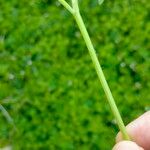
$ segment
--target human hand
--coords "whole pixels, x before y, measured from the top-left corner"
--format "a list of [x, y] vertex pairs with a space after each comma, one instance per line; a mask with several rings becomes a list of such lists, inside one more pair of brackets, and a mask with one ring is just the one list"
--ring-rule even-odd
[[132, 122], [128, 125], [127, 126], [127, 131], [132, 140], [133, 141], [122, 141], [122, 137], [121, 133], [118, 134], [116, 140], [117, 144], [114, 146], [113, 150], [150, 150], [150, 111], [148, 111], [137, 119]]

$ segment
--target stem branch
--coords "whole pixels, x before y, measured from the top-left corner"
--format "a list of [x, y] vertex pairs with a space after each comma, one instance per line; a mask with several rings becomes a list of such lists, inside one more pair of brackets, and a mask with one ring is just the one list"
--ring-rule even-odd
[[72, 15], [74, 12], [73, 8], [64, 0], [58, 0]]

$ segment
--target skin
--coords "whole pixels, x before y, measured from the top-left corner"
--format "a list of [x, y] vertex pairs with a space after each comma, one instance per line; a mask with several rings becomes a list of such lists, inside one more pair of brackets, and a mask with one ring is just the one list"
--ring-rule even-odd
[[114, 146], [113, 150], [150, 150], [150, 111], [147, 112], [129, 124], [128, 124], [126, 128], [127, 128], [127, 131], [129, 135], [132, 140], [132, 142], [130, 141], [123, 141], [121, 133], [118, 133], [118, 134], [116, 138], [116, 143], [118, 143]]

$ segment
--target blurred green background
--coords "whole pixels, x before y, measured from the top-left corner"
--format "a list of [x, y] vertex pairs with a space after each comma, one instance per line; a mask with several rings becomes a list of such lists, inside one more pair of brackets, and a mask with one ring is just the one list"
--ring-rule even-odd
[[[115, 121], [111, 113], [101, 86], [99, 82], [85, 44], [75, 23], [71, 15], [55, 0], [0, 0], [0, 105], [0, 147], [11, 144], [14, 150], [110, 150], [114, 144], [115, 136], [118, 131]], [[80, 0], [81, 12], [103, 68], [104, 72], [123, 118], [126, 124], [141, 114], [150, 109], [150, 26], [150, 4], [148, 0], [107, 0], [99, 7], [97, 0]], [[11, 117], [10, 118], [3, 108], [5, 108]]]

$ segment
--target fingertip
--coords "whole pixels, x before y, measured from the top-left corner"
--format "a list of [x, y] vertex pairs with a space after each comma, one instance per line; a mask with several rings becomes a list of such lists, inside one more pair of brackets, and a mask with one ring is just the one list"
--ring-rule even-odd
[[[126, 128], [129, 136], [132, 140], [133, 141], [137, 143], [137, 144], [141, 146], [145, 149], [146, 149], [146, 150], [150, 148], [150, 111], [147, 112], [129, 124], [128, 124]], [[117, 143], [123, 140], [123, 138], [121, 132], [119, 132], [116, 137], [116, 143]]]
[[143, 148], [139, 147], [136, 143], [129, 141], [122, 141], [118, 143], [114, 146], [113, 150], [145, 150]]
[[116, 143], [120, 142], [122, 140], [122, 136], [120, 132], [119, 132], [116, 137]]

